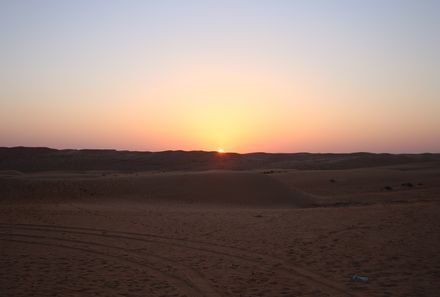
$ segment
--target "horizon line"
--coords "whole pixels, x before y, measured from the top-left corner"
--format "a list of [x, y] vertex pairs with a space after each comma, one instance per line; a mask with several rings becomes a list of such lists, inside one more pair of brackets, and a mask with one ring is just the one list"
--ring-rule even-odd
[[[27, 149], [46, 149], [60, 151], [109, 151], [122, 152], [145, 153], [154, 153], [177, 152], [184, 152], [188, 153], [195, 152], [214, 153], [218, 154], [219, 152], [216, 150], [195, 150], [173, 149], [161, 150], [157, 151], [141, 150], [120, 149], [110, 148], [58, 148], [42, 146], [0, 146], [0, 149], [18, 149], [22, 148]], [[440, 152], [421, 152], [415, 153], [401, 152], [397, 153], [393, 152], [380, 152], [362, 151], [340, 152], [312, 152], [308, 151], [286, 152], [273, 152], [257, 151], [241, 153], [239, 152], [225, 151], [220, 154], [235, 154], [239, 155], [254, 154], [333, 154], [337, 155], [352, 154], [356, 154], [395, 155], [413, 155], [440, 154]]]

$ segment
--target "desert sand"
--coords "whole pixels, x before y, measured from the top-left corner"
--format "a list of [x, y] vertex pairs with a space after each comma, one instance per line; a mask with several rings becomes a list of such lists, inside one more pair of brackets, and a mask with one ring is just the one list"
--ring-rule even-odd
[[[185, 165], [179, 158], [180, 169], [135, 168], [130, 170], [109, 165], [105, 168], [85, 162], [85, 170], [62, 166], [57, 162], [46, 168], [35, 158], [29, 157], [33, 162], [9, 155], [0, 161], [0, 296], [301, 296], [440, 296], [440, 164], [436, 156], [389, 156], [362, 156], [361, 160], [350, 155], [333, 157], [310, 155], [306, 161], [270, 160], [249, 156], [239, 162], [246, 169], [219, 168], [217, 160], [212, 167]], [[367, 282], [351, 280], [354, 274], [369, 277]]]

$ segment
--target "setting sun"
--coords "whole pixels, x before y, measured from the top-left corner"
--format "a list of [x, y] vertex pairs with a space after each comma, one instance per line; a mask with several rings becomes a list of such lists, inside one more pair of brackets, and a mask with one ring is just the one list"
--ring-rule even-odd
[[58, 1], [56, 6], [47, 1], [0, 1], [0, 107], [0, 147], [27, 146], [61, 148], [102, 148], [156, 152], [169, 150], [212, 151], [217, 154], [263, 152], [352, 152], [356, 151], [417, 153], [440, 151], [440, 116], [440, 87], [436, 82], [440, 76], [438, 30], [440, 26], [440, 1], [306, 1], [223, 1], [179, 0], [121, 1], [102, 1]]
[[440, 296], [440, 223], [440, 0], [330, 0], [185, 0], [42, 0], [38, 1], [0, 0], [0, 275], [0, 296], [54, 296], [74, 291], [100, 295], [173, 296], [380, 296]]

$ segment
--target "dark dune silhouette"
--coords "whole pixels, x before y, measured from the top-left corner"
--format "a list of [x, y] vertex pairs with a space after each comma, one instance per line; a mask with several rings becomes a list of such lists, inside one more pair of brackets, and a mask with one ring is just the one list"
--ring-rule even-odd
[[440, 161], [440, 154], [383, 154], [363, 153], [335, 154], [324, 153], [320, 154], [308, 153], [250, 153], [246, 154], [230, 153], [219, 154], [215, 152], [195, 151], [136, 152], [130, 151], [102, 150], [60, 150], [44, 148], [13, 147], [15, 148], [0, 148], [0, 170], [16, 170], [24, 172], [55, 170], [106, 170], [129, 171], [166, 170], [246, 170], [270, 168], [289, 169], [346, 169], [381, 166], [421, 162]]

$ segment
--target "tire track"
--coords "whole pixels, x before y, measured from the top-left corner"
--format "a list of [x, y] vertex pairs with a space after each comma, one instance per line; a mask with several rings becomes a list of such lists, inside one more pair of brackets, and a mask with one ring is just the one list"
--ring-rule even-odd
[[[72, 234], [80, 234], [102, 236], [118, 239], [131, 240], [152, 243], [168, 245], [181, 248], [196, 250], [222, 256], [256, 266], [260, 266], [265, 263], [269, 265], [281, 275], [287, 278], [300, 278], [306, 282], [310, 287], [318, 287], [324, 291], [334, 294], [355, 297], [360, 295], [348, 291], [345, 289], [336, 285], [330, 281], [304, 269], [287, 265], [280, 259], [272, 256], [264, 255], [238, 248], [225, 246], [213, 243], [209, 243], [200, 241], [194, 241], [181, 238], [174, 238], [153, 234], [146, 234], [130, 232], [113, 231], [81, 227], [73, 227], [54, 225], [55, 226], [45, 225], [15, 224], [0, 224], [0, 228], [5, 227], [21, 228], [26, 229], [57, 232], [62, 231], [67, 233], [66, 230]], [[246, 252], [247, 256], [242, 255]], [[249, 257], [250, 254], [254, 257]]]
[[[37, 236], [17, 234], [5, 234], [5, 233], [0, 236], [0, 241], [12, 242], [35, 245], [60, 248], [67, 249], [84, 252], [90, 254], [97, 255], [105, 259], [114, 260], [129, 266], [129, 267], [138, 269], [147, 270], [151, 273], [155, 275], [159, 275], [160, 278], [169, 281], [172, 283], [179, 284], [180, 286], [175, 287], [175, 289], [186, 288], [185, 292], [189, 294], [195, 294], [195, 296], [204, 296], [200, 291], [195, 288], [185, 280], [177, 277], [171, 274], [161, 271], [151, 266], [134, 261], [123, 257], [112, 255], [81, 247], [76, 247], [72, 246], [53, 243], [35, 241], [35, 239], [42, 239]], [[33, 241], [18, 239], [5, 238], [4, 235], [28, 238], [33, 238]]]
[[[202, 294], [202, 296], [213, 297], [217, 297], [224, 296], [224, 293], [220, 294], [216, 291], [202, 273], [191, 267], [165, 257], [140, 251], [136, 251], [122, 247], [89, 241], [50, 236], [42, 235], [32, 235], [20, 233], [0, 233], [0, 238], [8, 236], [27, 237], [37, 239], [62, 241], [77, 244], [82, 244], [121, 251], [126, 255], [130, 255], [146, 261], [150, 263], [149, 267], [158, 271], [175, 279], [178, 279], [186, 283], [186, 285]], [[57, 230], [46, 230], [43, 228], [16, 228], [14, 229], [37, 231], [52, 232], [52, 231], [78, 235], [90, 235], [107, 238], [113, 238], [109, 236], [84, 232], [76, 232]], [[181, 278], [157, 268], [153, 265], [153, 263], [160, 267], [179, 267], [178, 272], [184, 275], [186, 279]], [[125, 259], [122, 256], [121, 259]]]

